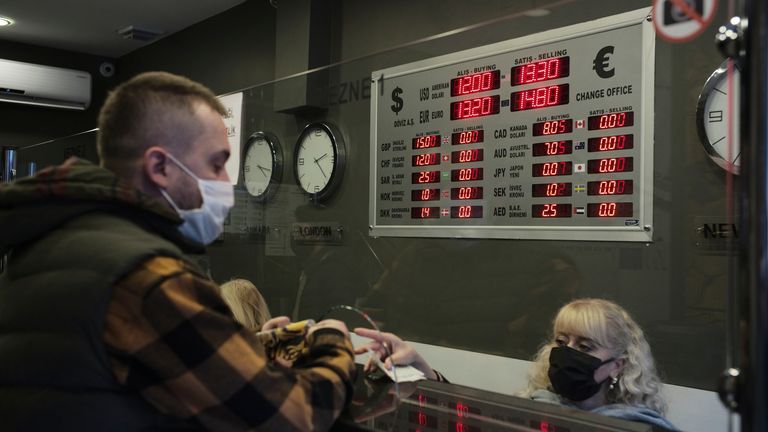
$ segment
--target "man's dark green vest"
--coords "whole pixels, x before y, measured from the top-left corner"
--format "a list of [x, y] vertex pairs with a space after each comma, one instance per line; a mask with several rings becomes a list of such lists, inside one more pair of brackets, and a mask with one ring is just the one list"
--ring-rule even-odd
[[17, 431], [103, 431], [180, 430], [190, 428], [187, 424], [162, 415], [135, 392], [128, 391], [117, 382], [113, 374], [103, 341], [105, 317], [115, 283], [149, 257], [160, 255], [183, 258], [181, 250], [172, 243], [143, 229], [128, 218], [104, 213], [88, 213], [77, 218], [37, 240], [10, 252], [6, 270], [0, 278], [0, 429]]

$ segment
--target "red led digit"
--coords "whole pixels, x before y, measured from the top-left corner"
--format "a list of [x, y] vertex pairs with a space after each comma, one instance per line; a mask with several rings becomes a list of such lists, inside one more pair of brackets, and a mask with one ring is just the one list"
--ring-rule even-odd
[[556, 141], [537, 143], [532, 143], [532, 153], [534, 157], [543, 156], [548, 156], [570, 154], [573, 152], [573, 144], [571, 140], [566, 140], [562, 141]]
[[603, 217], [607, 218], [618, 217], [631, 217], [633, 212], [633, 203], [604, 202], [600, 203], [590, 203], [587, 207], [587, 217]]
[[611, 158], [609, 159], [604, 159], [600, 161], [599, 172], [603, 173], [610, 172], [623, 171], [625, 162], [625, 158]]
[[419, 166], [436, 165], [440, 163], [439, 153], [428, 153], [426, 154], [413, 155], [412, 160], [412, 166]]
[[461, 206], [454, 206], [450, 208], [450, 212], [451, 218], [483, 218], [483, 206], [477, 206], [463, 205]]
[[544, 128], [543, 135], [563, 133], [562, 126], [562, 122], [558, 121], [549, 121], [551, 122], [547, 122], [544, 124]]
[[588, 118], [588, 130], [594, 130], [618, 128], [624, 127], [633, 126], [634, 122], [634, 114], [631, 110], [626, 112], [614, 113], [592, 116]]
[[565, 162], [552, 162], [548, 163], [544, 163], [542, 173], [543, 176], [557, 176], [563, 169], [565, 165]]
[[418, 415], [418, 424], [422, 426], [426, 426], [427, 422], [426, 414], [419, 412]]
[[616, 212], [616, 203], [600, 203], [598, 212], [598, 216], [603, 217], [611, 217], [615, 216]]
[[496, 95], [497, 96], [489, 96], [478, 98], [459, 101], [451, 103], [451, 120], [470, 118], [491, 115], [499, 113], [500, 100], [500, 96]]
[[544, 183], [532, 184], [532, 197], [547, 197], [572, 196], [572, 183], [559, 182], [557, 183]]
[[440, 135], [430, 135], [426, 136], [418, 137], [413, 138], [412, 143], [412, 149], [420, 149], [438, 147], [440, 146]]
[[564, 120], [554, 120], [536, 123], [533, 124], [533, 136], [550, 135], [573, 132], [573, 119], [566, 119]]
[[511, 105], [511, 111], [519, 111], [531, 109], [536, 109], [565, 104], [569, 103], [569, 84], [561, 84], [538, 88], [512, 93], [511, 98], [513, 102]]
[[587, 182], [587, 191], [588, 195], [631, 195], [633, 192], [633, 180], [625, 180], [604, 180]]
[[571, 210], [572, 212], [572, 204], [558, 203], [549, 203], [545, 204], [532, 204], [532, 218], [568, 218], [572, 217]]
[[610, 158], [608, 159], [604, 159], [600, 161], [599, 172], [603, 173], [618, 172], [623, 172], [625, 167], [625, 158]]
[[629, 172], [633, 171], [633, 157], [619, 157], [617, 158], [591, 159], [587, 163], [587, 172], [591, 174], [596, 173], [608, 173]]
[[440, 181], [440, 171], [420, 171], [412, 173], [412, 178], [411, 183], [413, 184], [436, 183]]
[[468, 150], [463, 150], [452, 152], [451, 157], [451, 161], [454, 163], [463, 163], [481, 161], [483, 160], [484, 153], [483, 149], [466, 149]]
[[553, 183], [548, 185], [547, 184], [546, 196], [558, 196], [558, 191], [564, 189], [564, 185], [562, 184], [557, 183]]
[[600, 151], [620, 150], [624, 149], [626, 142], [626, 136], [617, 136], [601, 137], [599, 147]]
[[496, 70], [497, 71], [489, 71], [476, 74], [462, 76], [451, 80], [451, 96], [457, 96], [464, 95], [498, 89], [500, 86], [500, 71]]
[[554, 155], [565, 154], [566, 150], [565, 145], [565, 143], [561, 141], [557, 141], [559, 142], [553, 142], [545, 143], [547, 146], [547, 154], [550, 155]]
[[412, 149], [420, 149], [438, 147], [440, 146], [440, 135], [427, 135], [429, 136], [416, 137], [412, 139]]
[[624, 189], [624, 181], [619, 181], [612, 180], [610, 181], [601, 181], [599, 185], [599, 195], [605, 195], [622, 194]]
[[598, 137], [588, 139], [588, 151], [591, 152], [616, 151], [631, 149], [633, 148], [633, 134], [628, 134], [626, 135], [617, 135]]
[[620, 113], [618, 114], [605, 115], [600, 118], [599, 128], [602, 129], [608, 128], [623, 127], [626, 122], [626, 113]]
[[483, 195], [483, 187], [462, 187], [458, 188], [451, 188], [451, 199], [456, 200], [469, 200], [482, 199]]
[[421, 190], [411, 190], [411, 197], [412, 201], [430, 201], [439, 200], [439, 189], [425, 189]]
[[572, 175], [572, 161], [560, 161], [558, 162], [548, 162], [532, 165], [532, 177], [553, 176], [557, 176]]
[[513, 67], [511, 72], [512, 80], [511, 85], [513, 86], [538, 82], [566, 77], [569, 76], [569, 56], [549, 59], [533, 63], [530, 63]]
[[545, 217], [556, 217], [557, 215], [557, 204], [546, 204], [544, 205], [544, 209], [542, 212], [542, 216]]
[[411, 219], [436, 219], [440, 217], [440, 207], [411, 207]]
[[452, 145], [467, 144], [472, 144], [476, 143], [483, 142], [484, 138], [484, 133], [482, 129], [478, 129], [469, 131], [461, 132], [457, 132], [452, 134]]
[[558, 163], [556, 162], [552, 162], [550, 163], [546, 163], [543, 165], [543, 169], [542, 174], [545, 176], [552, 176], [557, 175], [558, 169]]
[[457, 169], [451, 171], [451, 181], [464, 181], [483, 180], [483, 168], [465, 168], [463, 169]]

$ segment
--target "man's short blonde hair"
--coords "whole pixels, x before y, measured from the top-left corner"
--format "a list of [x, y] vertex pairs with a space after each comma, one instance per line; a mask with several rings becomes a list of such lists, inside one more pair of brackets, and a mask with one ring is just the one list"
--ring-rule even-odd
[[185, 150], [186, 145], [200, 132], [200, 125], [192, 121], [196, 107], [201, 103], [224, 116], [225, 108], [212, 92], [201, 84], [184, 77], [165, 72], [146, 72], [138, 75], [115, 88], [109, 95], [99, 113], [97, 147], [102, 165], [119, 172], [119, 168], [140, 158], [149, 147], [157, 145], [174, 147], [181, 151]]

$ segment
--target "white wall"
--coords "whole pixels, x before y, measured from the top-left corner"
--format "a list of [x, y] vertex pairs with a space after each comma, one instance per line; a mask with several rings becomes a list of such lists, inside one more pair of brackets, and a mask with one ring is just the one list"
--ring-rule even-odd
[[[411, 343], [434, 368], [440, 371], [453, 383], [506, 394], [512, 394], [525, 386], [529, 361], [515, 359], [412, 342]], [[666, 385], [664, 390], [669, 406], [667, 417], [675, 426], [685, 431], [706, 432], [724, 432], [729, 430], [729, 414], [720, 402], [716, 393], [692, 388], [673, 385]], [[365, 341], [353, 335], [353, 342], [355, 346]], [[363, 362], [367, 355], [357, 357], [359, 362]]]

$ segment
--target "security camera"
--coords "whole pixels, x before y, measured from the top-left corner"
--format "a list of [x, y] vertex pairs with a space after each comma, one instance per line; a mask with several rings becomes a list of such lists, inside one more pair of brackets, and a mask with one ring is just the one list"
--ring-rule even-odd
[[111, 77], [114, 75], [115, 71], [115, 66], [113, 63], [109, 62], [102, 62], [99, 67], [99, 71], [102, 76], [105, 77]]

